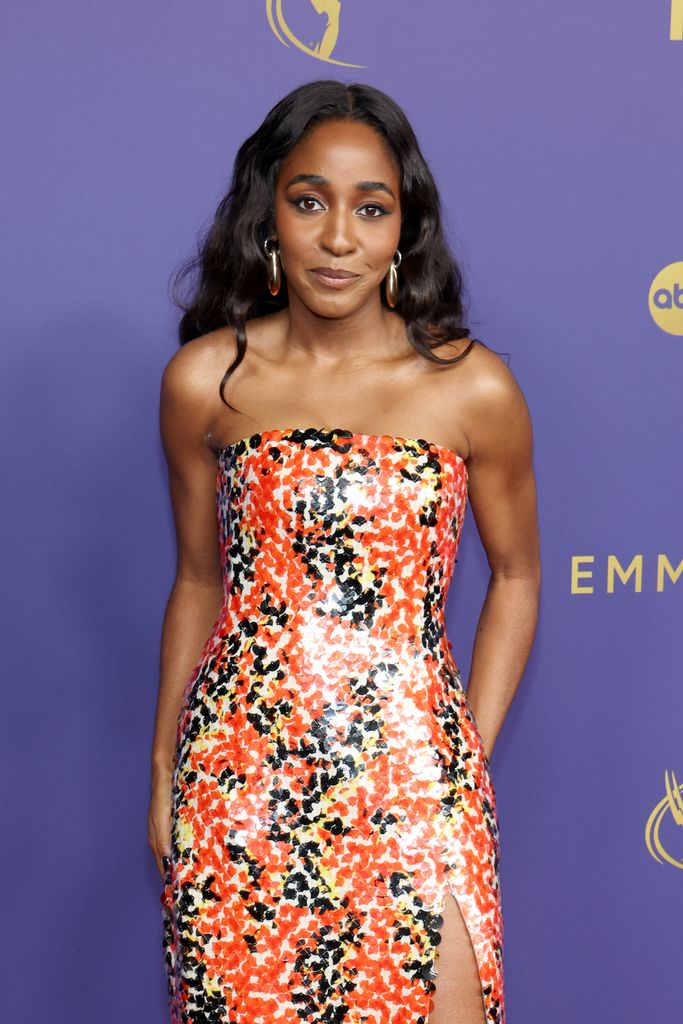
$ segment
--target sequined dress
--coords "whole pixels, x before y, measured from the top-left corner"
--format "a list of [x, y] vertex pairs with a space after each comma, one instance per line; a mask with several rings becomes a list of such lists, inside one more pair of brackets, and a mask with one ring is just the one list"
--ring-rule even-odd
[[444, 609], [467, 504], [467, 469], [456, 452], [428, 441], [323, 428], [267, 430], [218, 451], [217, 508], [224, 579], [224, 605], [185, 689], [179, 716], [173, 781], [172, 855], [162, 895], [163, 938], [173, 1024], [427, 1024], [438, 979], [438, 943], [448, 897], [456, 898], [471, 939], [479, 972], [487, 1024], [504, 1024], [503, 938], [495, 793], [488, 763], [445, 628]]

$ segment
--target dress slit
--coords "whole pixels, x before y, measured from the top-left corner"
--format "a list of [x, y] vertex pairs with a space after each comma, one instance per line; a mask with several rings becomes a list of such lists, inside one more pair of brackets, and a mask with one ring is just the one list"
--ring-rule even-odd
[[[443, 923], [439, 931], [439, 942], [433, 967], [433, 986], [430, 997], [429, 1010], [424, 1024], [437, 1024], [435, 1013], [438, 1004], [439, 1015], [438, 1024], [487, 1024], [486, 992], [469, 925], [463, 913], [458, 898], [450, 888], [446, 892], [444, 908], [442, 912]], [[440, 984], [450, 984], [444, 977], [444, 971], [450, 959], [445, 956], [447, 939], [442, 934], [447, 931], [450, 915], [454, 915], [460, 920], [469, 948], [469, 957], [471, 969], [474, 973], [472, 983], [475, 977], [480, 997], [480, 1012], [476, 1017], [460, 1018], [454, 1011], [442, 1013], [444, 1007], [440, 1004], [443, 994], [440, 989]]]

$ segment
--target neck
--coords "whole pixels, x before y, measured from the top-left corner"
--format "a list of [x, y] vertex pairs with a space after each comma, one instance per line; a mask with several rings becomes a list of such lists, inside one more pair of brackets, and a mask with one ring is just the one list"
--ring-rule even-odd
[[403, 321], [400, 316], [384, 308], [378, 297], [343, 318], [329, 318], [318, 316], [300, 302], [296, 296], [291, 296], [287, 314], [287, 323], [284, 340], [288, 352], [303, 357], [322, 369], [339, 370], [360, 364], [367, 364], [395, 355], [398, 349], [408, 344]]

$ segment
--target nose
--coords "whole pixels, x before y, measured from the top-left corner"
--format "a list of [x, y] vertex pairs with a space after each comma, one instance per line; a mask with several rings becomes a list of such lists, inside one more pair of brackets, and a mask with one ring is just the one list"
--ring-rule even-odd
[[354, 250], [356, 243], [352, 212], [345, 209], [341, 204], [329, 209], [322, 222], [321, 244], [325, 250], [338, 257], [345, 255]]

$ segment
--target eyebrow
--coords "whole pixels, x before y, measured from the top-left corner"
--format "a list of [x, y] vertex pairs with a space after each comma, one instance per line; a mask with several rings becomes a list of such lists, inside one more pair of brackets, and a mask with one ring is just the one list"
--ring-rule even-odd
[[[298, 174], [286, 183], [285, 188], [301, 183], [322, 186], [329, 186], [332, 182], [324, 176], [312, 174]], [[356, 187], [359, 191], [364, 192], [383, 191], [387, 193], [393, 198], [395, 198], [394, 192], [385, 182], [379, 181], [366, 180], [357, 183]]]

